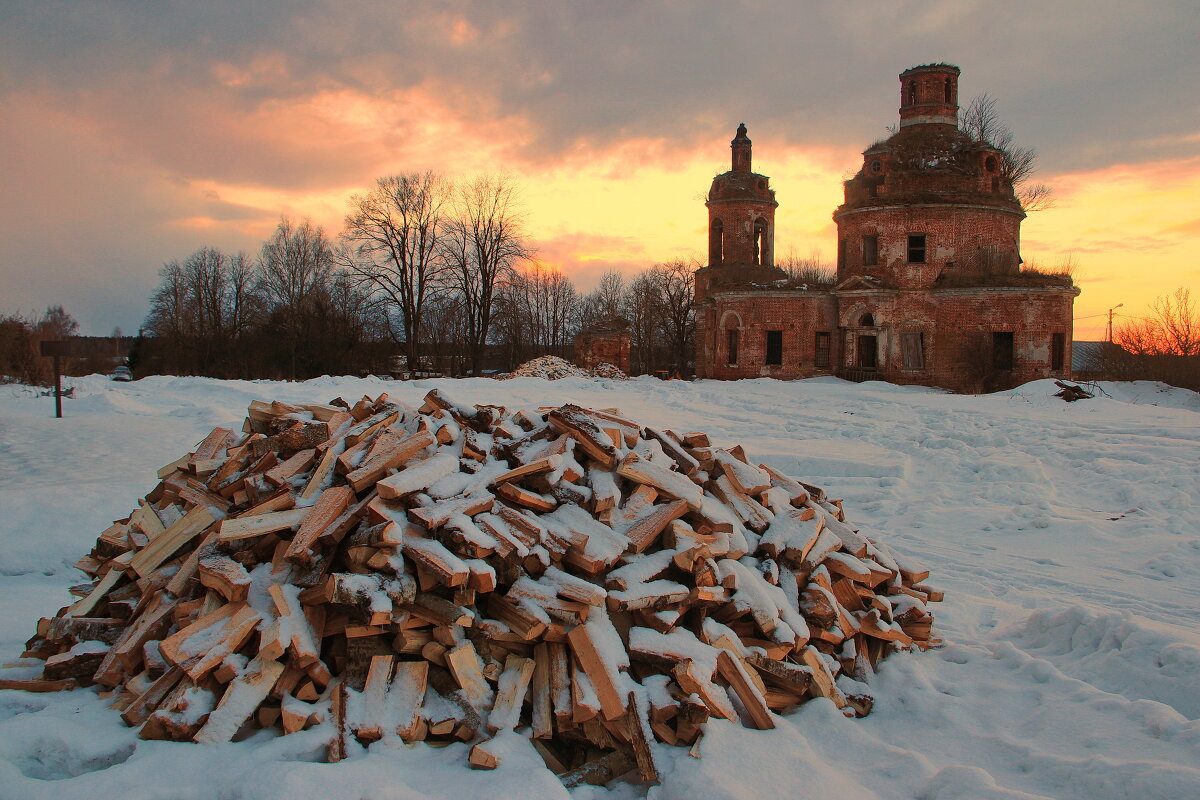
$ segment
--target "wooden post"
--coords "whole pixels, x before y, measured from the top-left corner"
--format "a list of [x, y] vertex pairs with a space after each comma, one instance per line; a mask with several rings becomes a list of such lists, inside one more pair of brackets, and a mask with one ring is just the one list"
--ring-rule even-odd
[[59, 340], [55, 341], [43, 341], [39, 344], [42, 357], [52, 357], [55, 377], [55, 396], [56, 418], [63, 418], [62, 407], [61, 358], [71, 355], [71, 342], [67, 340]]

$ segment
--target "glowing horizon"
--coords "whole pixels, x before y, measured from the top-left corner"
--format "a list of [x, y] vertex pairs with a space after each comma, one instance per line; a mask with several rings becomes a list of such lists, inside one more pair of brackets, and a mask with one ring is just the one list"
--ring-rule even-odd
[[[303, 13], [267, 0], [240, 8], [236, 23], [195, 6], [147, 16], [119, 6], [97, 10], [94, 31], [73, 26], [65, 9], [49, 2], [6, 12], [0, 78], [6, 125], [0, 127], [8, 190], [0, 198], [0, 313], [32, 313], [61, 302], [93, 335], [141, 324], [161, 265], [204, 246], [255, 253], [281, 216], [308, 217], [337, 235], [351, 194], [368, 190], [377, 176], [432, 169], [453, 178], [481, 171], [507, 171], [524, 197], [528, 234], [545, 266], [560, 268], [586, 292], [607, 268], [630, 272], [675, 258], [702, 258], [706, 249], [704, 196], [713, 175], [729, 169], [728, 143], [739, 121], [749, 126], [756, 171], [771, 176], [778, 199], [776, 254], [834, 256], [832, 212], [841, 201], [841, 180], [859, 168], [862, 150], [896, 121], [896, 73], [913, 64], [945, 60], [961, 66], [963, 98], [988, 90], [1021, 143], [1041, 152], [1041, 179], [1056, 189], [1057, 205], [1030, 215], [1023, 225], [1023, 257], [1047, 266], [1072, 255], [1077, 263], [1076, 339], [1100, 339], [1109, 307], [1139, 317], [1155, 298], [1196, 282], [1200, 269], [1186, 259], [1199, 243], [1200, 140], [1189, 78], [1173, 53], [1187, 52], [1186, 5], [1151, 15], [1123, 5], [1089, 4], [1087, 43], [1077, 43], [1079, 13], [1069, 8], [1042, 10], [1036, 37], [1019, 12], [999, 9], [981, 33], [964, 14], [938, 13], [913, 0], [882, 12], [873, 4], [846, 2], [816, 18], [710, 0], [696, 0], [700, 9], [650, 3], [602, 10], [535, 4], [518, 9], [466, 2], [458, 7], [413, 6], [353, 14], [319, 0], [309, 0]], [[856, 33], [881, 16], [905, 30], [905, 46], [885, 53]], [[1034, 42], [1060, 41], [1052, 60]], [[723, 47], [696, 46], [718, 29]], [[1144, 74], [1156, 74], [1154, 92], [1144, 91]]]

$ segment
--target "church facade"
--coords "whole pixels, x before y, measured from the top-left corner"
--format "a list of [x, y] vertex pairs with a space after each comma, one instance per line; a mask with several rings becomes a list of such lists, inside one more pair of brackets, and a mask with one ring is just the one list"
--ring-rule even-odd
[[1020, 226], [1025, 214], [1003, 169], [1002, 152], [961, 132], [958, 125], [958, 67], [934, 63], [901, 72], [900, 126], [892, 136], [866, 149], [859, 173], [844, 183], [845, 200], [833, 214], [838, 234], [836, 279], [829, 285], [802, 283], [774, 265], [776, 198], [768, 177], [752, 170], [752, 143], [743, 124], [732, 141], [732, 169], [715, 177], [708, 195], [708, 265], [696, 271], [696, 375], [702, 378], [731, 379], [758, 377], [793, 379], [822, 375], [936, 386], [962, 392], [994, 391], [1042, 377], [1070, 377], [1073, 300], [1079, 292], [1066, 277], [1020, 270]]

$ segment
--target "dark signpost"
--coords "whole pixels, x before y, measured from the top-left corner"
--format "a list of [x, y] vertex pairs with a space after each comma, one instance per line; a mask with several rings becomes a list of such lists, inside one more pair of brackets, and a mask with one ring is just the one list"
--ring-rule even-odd
[[68, 340], [59, 340], [55, 341], [44, 341], [40, 343], [42, 357], [52, 357], [55, 377], [55, 396], [56, 418], [62, 418], [62, 400], [61, 367], [62, 358], [72, 355], [72, 342]]

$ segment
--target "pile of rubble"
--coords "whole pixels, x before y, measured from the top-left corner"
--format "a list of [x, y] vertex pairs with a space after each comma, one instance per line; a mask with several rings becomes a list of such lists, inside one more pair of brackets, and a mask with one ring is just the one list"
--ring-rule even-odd
[[606, 782], [636, 769], [641, 781], [659, 779], [654, 741], [685, 746], [697, 742], [711, 716], [772, 729], [776, 716], [813, 697], [826, 697], [851, 716], [869, 712], [870, 697], [844, 695], [835, 682], [840, 673], [865, 682], [888, 652], [935, 645], [928, 603], [942, 594], [924, 583], [927, 571], [847, 526], [840, 503], [814, 487], [747, 460], [740, 447], [718, 449], [703, 435], [644, 427], [612, 411], [569, 406], [516, 411], [494, 406], [463, 407], [434, 389], [419, 410], [380, 398], [317, 405], [253, 402], [242, 434], [218, 427], [190, 453], [158, 471], [160, 482], [131, 515], [106, 529], [78, 566], [94, 580], [72, 590], [78, 601], [40, 623], [25, 655], [46, 660], [40, 680], [6, 681], [4, 687], [47, 691], [97, 683], [143, 738], [223, 742], [262, 726], [288, 734], [320, 724], [329, 732], [327, 758], [335, 761], [375, 742], [461, 741], [472, 743], [468, 761], [478, 768], [494, 768], [500, 756], [490, 737], [517, 728], [567, 785]]
[[522, 364], [512, 372], [498, 377], [503, 379], [527, 377], [554, 380], [570, 377], [595, 377], [625, 380], [629, 377], [616, 366], [608, 363], [601, 363], [589, 371], [572, 364], [561, 357], [550, 355], [543, 355], [530, 360]]

